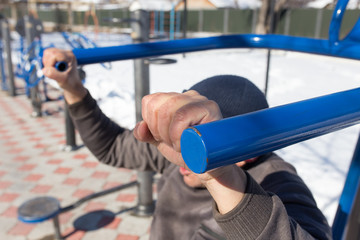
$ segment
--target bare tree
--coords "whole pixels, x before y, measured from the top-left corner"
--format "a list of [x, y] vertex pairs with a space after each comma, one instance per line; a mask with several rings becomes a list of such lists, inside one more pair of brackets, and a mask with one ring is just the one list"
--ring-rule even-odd
[[[257, 25], [256, 26], [256, 30], [255, 30], [257, 34], [264, 34], [269, 33], [273, 30], [275, 30], [277, 22], [280, 18], [283, 12], [288, 8], [299, 8], [305, 6], [305, 5], [314, 0], [262, 0], [262, 5], [261, 5], [258, 17]], [[273, 10], [270, 9], [273, 7]]]

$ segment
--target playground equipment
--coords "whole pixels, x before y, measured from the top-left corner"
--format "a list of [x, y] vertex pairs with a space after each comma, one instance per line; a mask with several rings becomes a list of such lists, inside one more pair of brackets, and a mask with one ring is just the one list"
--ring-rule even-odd
[[[244, 159], [250, 156], [278, 149], [288, 145], [359, 123], [360, 108], [358, 106], [359, 89], [349, 90], [330, 95], [257, 112], [219, 121], [214, 128], [207, 126], [215, 126], [210, 124], [185, 130], [183, 142], [191, 142], [201, 146], [203, 153], [198, 153], [199, 148], [195, 148], [190, 144], [182, 145], [182, 153], [187, 163], [200, 172], [210, 168], [229, 164], [236, 160]], [[98, 49], [75, 49], [74, 53], [80, 65], [109, 61], [121, 60], [205, 50], [228, 48], [255, 48], [276, 49], [354, 59], [360, 60], [360, 18], [348, 35], [343, 39], [339, 39], [340, 26], [349, 0], [339, 0], [334, 11], [329, 30], [329, 39], [317, 39], [269, 34], [271, 35], [258, 35], [252, 34], [234, 35], [194, 39], [188, 39], [150, 43], [146, 43], [115, 47], [110, 47]], [[354, 214], [351, 209], [358, 204], [354, 200], [359, 187], [360, 169], [360, 140], [356, 147], [339, 203], [338, 209], [332, 226], [334, 239], [341, 239], [345, 236], [351, 236], [351, 229], [345, 230], [348, 223], [349, 215]], [[226, 132], [234, 132], [234, 125], [239, 131], [243, 130], [236, 125], [248, 124], [247, 125], [255, 124], [254, 119], [258, 119], [262, 125], [255, 125], [243, 135], [252, 134], [247, 142], [233, 142], [226, 146], [219, 145], [219, 141], [213, 142], [211, 138], [219, 138], [218, 134]], [[221, 157], [213, 166], [198, 166], [196, 161], [186, 157], [196, 153], [214, 160], [225, 152], [235, 155], [244, 154], [235, 159], [230, 160]], [[277, 114], [284, 114], [288, 116], [296, 116], [296, 125], [289, 124], [287, 130], [278, 128], [283, 122], [278, 118]], [[262, 136], [263, 124], [268, 126], [268, 131]], [[259, 146], [254, 148], [254, 140], [260, 140]], [[316, 115], [320, 110], [322, 115]], [[206, 140], [200, 138], [205, 135]], [[244, 152], [239, 152], [240, 147]], [[269, 124], [272, 120], [273, 125]]]
[[[74, 33], [62, 32], [62, 35], [67, 43], [74, 49], [83, 49], [94, 48], [98, 48], [97, 44], [84, 35], [80, 33]], [[110, 70], [112, 67], [110, 62], [106, 62], [108, 63], [100, 63], [105, 69]]]
[[[2, 83], [2, 89], [8, 91], [9, 95], [11, 96], [15, 96], [16, 94], [14, 80], [14, 75], [12, 67], [11, 46], [11, 42], [9, 25], [7, 21], [3, 18], [0, 22], [1, 27], [2, 31], [0, 35], [2, 35], [2, 40], [0, 40], [0, 63]], [[7, 54], [6, 55], [5, 62], [3, 58], [3, 53]], [[5, 64], [6, 66], [6, 73], [5, 70]]]
[[88, 195], [80, 199], [72, 204], [62, 208], [58, 199], [51, 197], [46, 196], [38, 197], [29, 200], [24, 203], [19, 207], [18, 212], [18, 217], [22, 222], [29, 223], [39, 223], [47, 220], [52, 219], [53, 221], [55, 232], [55, 239], [59, 240], [63, 239], [59, 223], [59, 214], [72, 210], [86, 202], [90, 200], [110, 194], [114, 192], [129, 188], [134, 186], [138, 183], [135, 181], [129, 183], [117, 186], [103, 191]]

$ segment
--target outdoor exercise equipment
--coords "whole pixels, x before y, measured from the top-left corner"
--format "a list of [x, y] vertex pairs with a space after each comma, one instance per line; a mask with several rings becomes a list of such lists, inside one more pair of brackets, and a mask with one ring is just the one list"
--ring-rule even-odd
[[134, 186], [138, 184], [135, 180], [126, 184], [121, 185], [99, 192], [88, 195], [80, 199], [74, 203], [65, 207], [61, 207], [59, 200], [55, 198], [48, 196], [43, 196], [34, 198], [29, 200], [25, 202], [19, 207], [17, 212], [19, 220], [25, 223], [39, 223], [48, 220], [52, 219], [53, 221], [55, 232], [55, 239], [59, 240], [63, 239], [60, 228], [59, 219], [59, 215], [63, 213], [74, 209], [84, 203], [90, 200], [107, 195], [108, 194], [123, 190]]
[[5, 67], [3, 57], [3, 43], [0, 39], [0, 68], [1, 72], [0, 70], [1, 84], [1, 89], [5, 91], [7, 90], [6, 78], [5, 71]]
[[[21, 37], [20, 42], [20, 47], [18, 53], [19, 57], [19, 61], [16, 65], [15, 75], [19, 78], [21, 78], [25, 81], [26, 85], [25, 87], [27, 96], [29, 94], [30, 88], [34, 87], [38, 85], [40, 81], [44, 79], [44, 75], [39, 71], [42, 67], [42, 54], [44, 49], [42, 46], [41, 40], [37, 39], [32, 42], [25, 50], [23, 45], [23, 40]], [[31, 74], [35, 69], [36, 75]]]
[[[0, 51], [1, 55], [1, 66], [0, 64], [1, 69], [2, 83], [3, 90], [7, 90], [10, 96], [14, 96], [16, 95], [14, 78], [13, 67], [12, 69], [11, 43], [10, 30], [9, 23], [5, 20], [7, 19], [1, 19], [0, 22], [1, 36], [2, 34], [1, 46], [2, 50]], [[5, 55], [6, 57], [4, 62], [3, 56]], [[6, 67], [6, 72], [5, 69], [5, 65]]]
[[[62, 35], [66, 42], [74, 49], [83, 49], [94, 48], [98, 48], [97, 44], [84, 35], [80, 33], [74, 33], [62, 32]], [[110, 62], [105, 62], [107, 63], [101, 62], [101, 66], [108, 70], [111, 70], [112, 66]]]
[[[185, 161], [196, 170], [200, 172], [209, 168], [205, 166], [198, 166], [196, 160], [186, 157], [195, 154], [208, 158], [210, 167], [222, 166], [231, 163], [235, 160], [243, 160], [251, 156], [273, 150], [346, 127], [359, 123], [360, 108], [357, 106], [359, 102], [359, 89], [352, 90], [290, 104], [281, 107], [264, 110], [251, 114], [247, 114], [230, 119], [222, 120], [216, 123], [199, 126], [185, 130], [182, 151]], [[97, 49], [77, 49], [73, 51], [77, 59], [79, 65], [110, 61], [130, 59], [214, 49], [237, 48], [256, 48], [275, 49], [300, 52], [360, 60], [360, 18], [347, 36], [343, 39], [339, 39], [341, 23], [349, 0], [339, 0], [334, 10], [329, 30], [329, 39], [317, 39], [271, 34], [267, 35], [245, 34], [192, 39], [187, 39], [137, 44]], [[344, 235], [345, 228], [354, 203], [356, 192], [359, 188], [360, 168], [360, 144], [358, 144], [355, 151], [340, 199], [337, 213], [332, 227], [334, 240], [341, 239]], [[236, 129], [241, 132], [235, 132], [242, 135], [242, 124], [249, 127], [244, 135], [251, 134], [248, 139], [240, 144], [242, 150], [238, 150], [239, 142], [235, 141], [226, 146], [220, 144], [218, 133], [227, 138], [225, 132], [233, 134]], [[281, 129], [283, 121], [277, 115], [282, 114], [288, 121], [287, 129]], [[226, 159], [221, 156], [219, 161], [215, 163], [211, 161], [226, 152], [232, 160]], [[244, 153], [243, 158], [233, 156]], [[208, 136], [217, 139], [209, 142]], [[193, 148], [193, 144], [197, 144], [201, 148]], [[215, 127], [208, 130], [208, 126], [216, 126]], [[268, 126], [265, 132], [262, 126]], [[198, 149], [203, 149], [201, 154]], [[321, 117], [317, 114], [321, 112]], [[292, 121], [296, 121], [293, 126]], [[258, 148], [253, 146], [258, 144]]]
[[[160, 57], [153, 57], [143, 60], [147, 64], [159, 64], [157, 65], [164, 64], [172, 64], [177, 62], [177, 60], [175, 59]], [[147, 39], [154, 40], [163, 39], [168, 37], [164, 34], [163, 29], [160, 31], [156, 30], [159, 28], [157, 26], [158, 18], [157, 16], [159, 12], [157, 11], [155, 12], [154, 13], [154, 21], [155, 27], [154, 34], [150, 36], [150, 35], [146, 37]], [[104, 18], [103, 21], [114, 23], [131, 23], [134, 27], [134, 25], [139, 24], [139, 20], [135, 18]], [[145, 42], [143, 41], [145, 40], [141, 38], [136, 39], [132, 36], [133, 40], [138, 43], [141, 42]], [[61, 63], [63, 68], [64, 66], [66, 70], [66, 63]], [[160, 24], [160, 25], [164, 23], [161, 23], [164, 20], [160, 20]], [[161, 19], [163, 19], [163, 15], [162, 17]], [[145, 41], [146, 43], [148, 40]], [[59, 68], [58, 69], [61, 71]]]
[[214, 168], [235, 163], [241, 161], [303, 141], [315, 137], [351, 126], [360, 122], [360, 88], [345, 91], [272, 108], [217, 121], [192, 127], [185, 130], [182, 135], [181, 142], [182, 155], [188, 167], [194, 172], [199, 173], [203, 173]]

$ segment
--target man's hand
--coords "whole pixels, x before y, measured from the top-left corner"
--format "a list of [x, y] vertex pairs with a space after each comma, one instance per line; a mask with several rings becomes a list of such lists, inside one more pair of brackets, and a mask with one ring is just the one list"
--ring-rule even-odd
[[[222, 117], [220, 110], [217, 104], [213, 101], [208, 100], [207, 98], [192, 90], [182, 94], [176, 93], [158, 93], [149, 95], [144, 97], [142, 103], [142, 113], [143, 121], [137, 124], [134, 130], [134, 135], [138, 140], [154, 144], [163, 155], [170, 161], [178, 166], [187, 168], [185, 163], [181, 155], [180, 140], [182, 132], [188, 127], [221, 119]], [[246, 176], [242, 169], [235, 165], [231, 165], [212, 170], [202, 174], [197, 174], [200, 180], [208, 190], [216, 202], [220, 213], [224, 214], [231, 210], [242, 200], [246, 186]]]
[[182, 94], [178, 93], [156, 93], [144, 97], [142, 101], [142, 113], [143, 121], [136, 125], [134, 132], [135, 137], [141, 141], [147, 142], [156, 145], [161, 153], [170, 161], [180, 166], [184, 167], [185, 165], [180, 152], [180, 140], [183, 130], [191, 126], [217, 120], [222, 118], [222, 116], [218, 106], [214, 101], [210, 101], [205, 97], [192, 90]]
[[[64, 91], [64, 96], [68, 104], [72, 104], [76, 102], [80, 101], [84, 98], [88, 91], [83, 86], [77, 70], [77, 64], [76, 59], [72, 51], [67, 51], [54, 48], [49, 48], [44, 51], [43, 58], [43, 63], [44, 67], [42, 70], [45, 76], [51, 79], [56, 80], [59, 85]], [[66, 70], [62, 72], [57, 70], [55, 67], [56, 62], [66, 62], [68, 66]]]

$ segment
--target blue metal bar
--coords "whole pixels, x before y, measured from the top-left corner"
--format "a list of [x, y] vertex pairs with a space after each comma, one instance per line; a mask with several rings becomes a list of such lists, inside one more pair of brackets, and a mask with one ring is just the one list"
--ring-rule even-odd
[[0, 71], [1, 77], [1, 86], [2, 90], [7, 91], [8, 89], [6, 82], [5, 66], [3, 58], [3, 44], [1, 38], [0, 40], [0, 67], [1, 73]]
[[332, 19], [330, 23], [329, 32], [329, 41], [331, 45], [336, 44], [339, 40], [339, 39], [341, 24], [346, 8], [347, 5], [349, 0], [339, 0], [336, 5], [335, 10], [334, 8]]
[[238, 162], [312, 138], [344, 128], [355, 124], [360, 123], [360, 88], [349, 90], [302, 101], [234, 117], [193, 127], [185, 130], [182, 135], [181, 142], [181, 149], [182, 155], [188, 167], [193, 171], [197, 173], [202, 173], [214, 168]]
[[110, 61], [114, 61], [163, 55], [215, 49], [238, 48], [262, 48], [275, 49], [333, 56], [338, 57], [356, 59], [360, 59], [360, 44], [357, 42], [344, 40], [335, 45], [331, 45], [328, 40], [316, 39], [301, 37], [286, 36], [273, 34], [269, 35], [242, 34], [238, 35], [231, 35], [202, 38], [186, 39], [167, 41], [162, 41], [150, 43], [133, 44], [120, 46], [104, 47], [88, 49], [74, 49], [73, 52], [77, 59], [79, 65], [98, 63]]
[[358, 140], [349, 169], [345, 182], [344, 186], [343, 191], [340, 198], [338, 207], [334, 221], [332, 226], [333, 238], [334, 240], [338, 240], [343, 239], [344, 231], [345, 227], [347, 224], [349, 216], [351, 212], [352, 206], [354, 205], [354, 201], [356, 194], [357, 189], [359, 188], [360, 180], [360, 135]]

